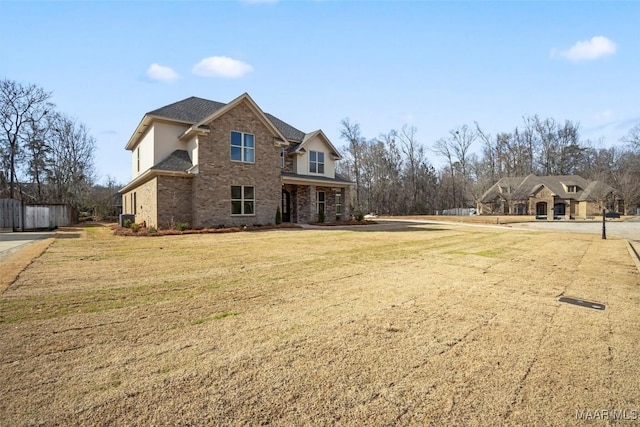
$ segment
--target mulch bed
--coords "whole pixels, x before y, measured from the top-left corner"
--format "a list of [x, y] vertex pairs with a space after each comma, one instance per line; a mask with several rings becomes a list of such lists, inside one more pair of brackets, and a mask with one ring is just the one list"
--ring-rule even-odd
[[183, 231], [175, 229], [150, 230], [141, 226], [137, 232], [129, 228], [121, 227], [117, 225], [112, 226], [113, 232], [117, 236], [151, 237], [173, 235], [200, 234], [233, 233], [234, 232], [257, 231], [280, 229], [300, 229], [301, 227], [295, 224], [282, 224], [278, 225], [271, 225], [253, 226], [208, 228], [198, 229], [187, 229]]

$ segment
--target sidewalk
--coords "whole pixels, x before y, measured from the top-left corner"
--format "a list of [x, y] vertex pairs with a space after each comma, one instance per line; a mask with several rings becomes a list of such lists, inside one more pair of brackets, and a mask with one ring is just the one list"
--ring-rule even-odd
[[24, 245], [26, 245], [38, 240], [54, 236], [56, 232], [10, 232], [6, 233], [0, 233], [0, 258], [6, 255], [11, 251]]

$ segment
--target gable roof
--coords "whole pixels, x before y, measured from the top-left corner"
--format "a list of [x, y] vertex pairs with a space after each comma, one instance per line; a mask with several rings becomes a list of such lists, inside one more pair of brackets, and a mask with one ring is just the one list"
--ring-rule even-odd
[[198, 128], [206, 130], [207, 126], [202, 126], [202, 122], [218, 113], [226, 107], [237, 102], [242, 98], [248, 98], [253, 105], [257, 108], [268, 123], [272, 127], [285, 139], [292, 143], [300, 143], [304, 140], [305, 133], [276, 117], [267, 113], [263, 113], [251, 98], [246, 93], [228, 103], [223, 103], [193, 96], [164, 106], [146, 113], [126, 145], [125, 149], [133, 149], [139, 138], [143, 134], [154, 119], [168, 120], [191, 125], [199, 124]]
[[317, 136], [321, 136], [332, 151], [331, 154], [335, 156], [337, 160], [342, 159], [338, 151], [326, 136], [322, 130], [317, 130], [310, 133], [305, 134], [303, 139], [300, 144], [298, 144], [292, 152], [296, 153], [305, 152], [304, 146], [311, 140]]
[[265, 126], [271, 131], [282, 144], [288, 145], [286, 137], [282, 134], [278, 128], [274, 125], [260, 108], [247, 93], [244, 93], [227, 104], [202, 118], [182, 134], [181, 138], [192, 132], [196, 132], [204, 128], [208, 128], [207, 124], [231, 110], [242, 103], [245, 103]]
[[[546, 187], [555, 195], [564, 199], [573, 199], [581, 201], [598, 199], [616, 190], [606, 184], [598, 181], [589, 181], [577, 175], [547, 176], [538, 176], [531, 174], [525, 177], [509, 177], [502, 178], [482, 195], [481, 202], [486, 203], [493, 201], [498, 197], [504, 198], [506, 200], [526, 200], [541, 188]], [[567, 186], [577, 186], [579, 190], [574, 193], [567, 192]]]

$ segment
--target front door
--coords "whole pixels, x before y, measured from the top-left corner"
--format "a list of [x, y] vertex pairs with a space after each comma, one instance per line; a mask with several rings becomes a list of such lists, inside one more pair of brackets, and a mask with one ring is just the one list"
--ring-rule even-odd
[[282, 222], [291, 222], [291, 213], [290, 215], [291, 207], [291, 193], [285, 190], [282, 190], [282, 204], [281, 208], [282, 212]]

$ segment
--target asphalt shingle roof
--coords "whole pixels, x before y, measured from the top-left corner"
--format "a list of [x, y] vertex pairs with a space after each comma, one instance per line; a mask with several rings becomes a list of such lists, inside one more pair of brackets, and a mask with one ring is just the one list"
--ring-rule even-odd
[[[543, 185], [559, 197], [566, 199], [573, 199], [582, 201], [600, 198], [609, 193], [616, 190], [606, 184], [596, 181], [589, 181], [577, 175], [549, 176], [538, 176], [531, 174], [525, 177], [508, 177], [502, 178], [488, 190], [483, 196], [481, 200], [484, 204], [494, 200], [499, 196], [507, 200], [526, 200]], [[578, 191], [574, 193], [569, 193], [565, 190], [565, 186], [571, 186], [574, 185], [578, 187]]]
[[185, 172], [193, 166], [191, 160], [187, 151], [183, 150], [176, 150], [167, 157], [151, 168], [151, 169], [156, 170], [170, 171]]
[[147, 113], [149, 115], [157, 116], [191, 123], [195, 123], [225, 106], [227, 104], [196, 97], [191, 97], [162, 107]]
[[[196, 97], [190, 97], [183, 100], [167, 105], [155, 110], [148, 112], [147, 115], [160, 117], [194, 124], [224, 107], [227, 104]], [[291, 142], [301, 142], [306, 134], [285, 122], [270, 114], [265, 113], [266, 116], [281, 133]]]

